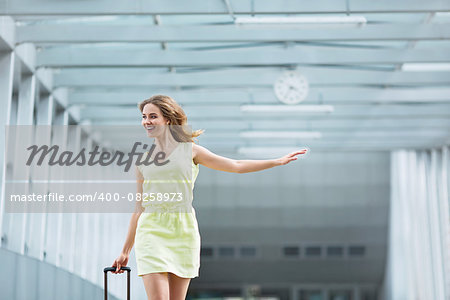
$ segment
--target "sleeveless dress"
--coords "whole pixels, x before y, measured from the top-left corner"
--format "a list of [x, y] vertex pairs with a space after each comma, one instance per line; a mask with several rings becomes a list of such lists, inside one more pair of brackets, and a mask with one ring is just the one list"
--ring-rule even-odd
[[[144, 178], [143, 187], [143, 199], [142, 206], [146, 209], [140, 215], [137, 225], [135, 239], [135, 253], [137, 265], [138, 277], [149, 273], [162, 272], [170, 272], [184, 278], [194, 278], [199, 276], [200, 258], [200, 235], [195, 210], [192, 206], [194, 184], [200, 167], [194, 163], [192, 157], [192, 142], [180, 142], [164, 161], [170, 162], [162, 166], [156, 166], [152, 164], [148, 166], [143, 165], [137, 166]], [[184, 197], [181, 201], [180, 194]]]

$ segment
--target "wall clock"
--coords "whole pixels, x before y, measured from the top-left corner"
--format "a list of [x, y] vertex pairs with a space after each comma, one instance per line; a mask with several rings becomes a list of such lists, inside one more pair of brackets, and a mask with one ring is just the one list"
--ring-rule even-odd
[[274, 85], [274, 89], [276, 96], [278, 100], [286, 104], [296, 104], [300, 102], [304, 101], [308, 94], [309, 86], [307, 79], [302, 75], [296, 71], [286, 71], [275, 81]]

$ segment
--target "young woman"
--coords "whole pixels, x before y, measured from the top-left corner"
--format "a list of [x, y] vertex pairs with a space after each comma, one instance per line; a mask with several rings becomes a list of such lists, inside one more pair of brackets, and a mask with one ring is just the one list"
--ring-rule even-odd
[[[122, 251], [112, 265], [117, 270], [113, 273], [123, 273], [120, 268], [127, 265], [130, 251], [135, 243], [135, 251], [137, 263], [138, 274], [143, 280], [148, 299], [184, 300], [186, 296], [191, 279], [197, 277], [200, 265], [200, 236], [194, 208], [189, 206], [189, 213], [177, 213], [176, 209], [172, 211], [151, 211], [152, 205], [147, 205], [148, 201], [137, 201], [135, 211], [132, 215], [126, 240]], [[149, 167], [141, 165], [136, 167], [137, 187], [138, 194], [148, 195], [152, 192], [158, 191], [157, 184], [147, 184], [156, 178], [161, 178], [168, 174], [178, 182], [170, 187], [175, 190], [192, 192], [194, 183], [198, 174], [199, 164], [215, 170], [237, 173], [254, 172], [286, 164], [297, 159], [296, 155], [305, 154], [306, 149], [291, 153], [280, 158], [267, 160], [235, 160], [214, 154], [204, 147], [194, 143], [193, 138], [199, 136], [203, 131], [186, 132], [183, 128], [187, 123], [187, 118], [183, 110], [171, 97], [163, 95], [155, 95], [150, 98], [139, 103], [139, 108], [142, 113], [142, 124], [147, 131], [147, 136], [155, 138], [154, 153], [164, 152], [169, 161], [176, 161], [176, 157], [188, 153], [192, 156], [189, 163], [188, 172], [175, 162], [158, 167], [154, 166], [151, 172]], [[192, 194], [184, 204], [192, 204]]]

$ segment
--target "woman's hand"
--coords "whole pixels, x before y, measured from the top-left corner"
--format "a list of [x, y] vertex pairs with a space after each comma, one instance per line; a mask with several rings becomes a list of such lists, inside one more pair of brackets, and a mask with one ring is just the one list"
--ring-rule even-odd
[[290, 162], [299, 159], [295, 156], [301, 154], [307, 154], [305, 153], [309, 150], [305, 149], [302, 149], [302, 150], [294, 152], [293, 152], [282, 157], [276, 160], [281, 164], [279, 165], [284, 165]]
[[127, 266], [129, 255], [122, 253], [116, 258], [116, 259], [112, 265], [112, 267], [116, 267], [116, 271], [111, 272], [115, 274], [123, 273], [125, 271], [121, 270], [120, 271], [121, 267]]

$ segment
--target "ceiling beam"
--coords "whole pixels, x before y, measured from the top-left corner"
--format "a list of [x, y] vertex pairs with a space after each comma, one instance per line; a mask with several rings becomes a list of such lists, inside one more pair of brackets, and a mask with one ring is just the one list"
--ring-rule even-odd
[[[346, 119], [330, 118], [317, 119], [293, 118], [284, 118], [275, 123], [263, 122], [261, 117], [257, 120], [253, 119], [229, 120], [215, 120], [212, 118], [208, 120], [195, 119], [188, 117], [188, 123], [194, 129], [203, 128], [209, 131], [219, 131], [225, 128], [229, 130], [282, 130], [292, 129], [293, 130], [319, 130], [334, 131], [355, 130], [355, 128], [362, 130], [383, 130], [434, 129], [441, 130], [444, 128], [450, 128], [450, 117], [421, 118], [419, 121], [417, 117], [393, 118], [389, 119], [385, 118], [379, 118], [373, 119], [367, 118], [363, 119], [355, 117]], [[118, 126], [140, 126], [140, 115], [139, 117], [125, 118], [110, 120], [112, 119], [92, 119], [92, 124], [98, 126], [108, 125], [110, 127], [111, 124]]]
[[[291, 142], [288, 144], [283, 144], [277, 143], [276, 147], [287, 147], [286, 151], [281, 152], [277, 151], [277, 155], [273, 153], [268, 149], [265, 156], [264, 151], [259, 155], [255, 153], [253, 157], [259, 157], [272, 158], [286, 154], [305, 147], [309, 147], [311, 155], [320, 151], [330, 151], [334, 152], [339, 151], [389, 151], [397, 149], [421, 149], [440, 148], [449, 142], [450, 140], [440, 139], [421, 139], [393, 140], [371, 139], [364, 141], [357, 139], [342, 141], [343, 140], [327, 141], [316, 141], [306, 140], [302, 142]], [[274, 147], [266, 142], [258, 145], [250, 145], [245, 141], [222, 140], [214, 141], [206, 137], [199, 137], [200, 144], [207, 147], [212, 152], [224, 154], [226, 153], [235, 156], [245, 156], [237, 153], [238, 147], [255, 147], [259, 148]], [[119, 139], [109, 142], [117, 149], [121, 148], [128, 152], [132, 143]]]
[[[388, 118], [407, 117], [450, 117], [450, 104], [413, 104], [407, 105], [387, 104], [369, 106], [365, 105], [343, 105], [335, 106], [334, 111], [329, 114], [304, 114], [284, 112], [281, 115], [285, 118], [288, 116], [300, 118], [307, 118], [311, 116], [321, 116], [325, 118], [360, 117]], [[230, 123], [234, 119], [258, 119], [262, 120], [267, 119], [266, 114], [259, 113], [255, 114], [241, 112], [238, 105], [234, 106], [217, 105], [213, 106], [215, 111], [211, 112], [211, 107], [199, 105], [184, 105], [183, 109], [189, 117], [193, 119], [208, 116], [216, 120], [225, 119], [229, 119]], [[94, 119], [111, 118], [115, 119], [132, 118], [139, 119], [141, 115], [137, 107], [94, 106], [90, 106], [81, 109], [81, 114], [82, 118]]]
[[[426, 128], [417, 130], [418, 129], [406, 129], [402, 130], [396, 129], [392, 129], [388, 131], [384, 130], [362, 130], [358, 128], [353, 128], [353, 130], [330, 131], [326, 130], [321, 130], [322, 138], [320, 139], [306, 138], [296, 138], [293, 136], [288, 138], [272, 139], [272, 141], [286, 141], [307, 140], [309, 141], [324, 140], [328, 141], [344, 139], [370, 140], [374, 139], [395, 141], [398, 139], [408, 139], [415, 140], [416, 138], [429, 139], [450, 137], [450, 134], [447, 128], [435, 129], [430, 129]], [[225, 129], [221, 130], [208, 130], [208, 133], [204, 135], [209, 139], [222, 140], [226, 142], [230, 141], [232, 144], [237, 141], [244, 141], [260, 143], [267, 145], [267, 138], [244, 138], [239, 136], [240, 130], [230, 130]], [[112, 132], [109, 125], [102, 133], [102, 137], [107, 137], [112, 139], [129, 138], [133, 137], [133, 133], [138, 137], [142, 137], [143, 132], [145, 134], [144, 128], [140, 128], [139, 132], [130, 130], [128, 127], [120, 127], [114, 126], [114, 130]], [[276, 131], [284, 132], [289, 131], [296, 132], [301, 130], [298, 129], [285, 129]], [[247, 131], [258, 131], [256, 130], [244, 130]]]
[[8, 16], [4, 17], [0, 17], [0, 51], [10, 51], [14, 49], [15, 42], [16, 36], [16, 27], [12, 18]]
[[[94, 87], [98, 88], [140, 86], [157, 90], [166, 90], [172, 87], [237, 87], [246, 88], [271, 87], [284, 70], [283, 68], [239, 68], [224, 70], [203, 71], [187, 73], [154, 73], [145, 68], [124, 69], [118, 68], [97, 68], [91, 69], [77, 68], [73, 69], [62, 69], [56, 72], [54, 79], [54, 87]], [[327, 67], [299, 67], [298, 71], [306, 77], [311, 87], [318, 86], [323, 87], [329, 85], [344, 85], [348, 86], [365, 85], [389, 86], [394, 85], [450, 84], [450, 72], [414, 72], [357, 70]], [[450, 56], [450, 50], [447, 55]]]
[[[57, 1], [11, 0], [0, 1], [0, 14], [19, 15], [109, 15], [142, 14], [228, 14], [227, 8], [222, 0], [201, 1], [197, 0], [190, 1], [188, 6], [184, 0], [165, 1], [161, 0], [146, 1], [136, 0], [100, 0], [83, 2], [71, 0], [61, 2]], [[404, 12], [429, 12], [450, 11], [450, 2], [443, 0], [422, 1], [418, 0], [399, 0], [394, 2], [387, 0], [374, 1], [368, 0], [349, 0], [347, 6], [346, 1], [324, 0], [317, 2], [308, 2], [293, 0], [284, 0], [282, 5], [276, 1], [258, 1], [230, 0], [230, 5], [235, 15], [244, 14], [301, 14], [324, 13], [381, 13]]]
[[[77, 89], [69, 94], [69, 102], [72, 104], [105, 105], [126, 105], [135, 106], [139, 102], [155, 94], [162, 94], [169, 95], [182, 105], [186, 104], [191, 105], [229, 105], [257, 103], [260, 104], [274, 104], [279, 103], [275, 96], [272, 86], [256, 89], [237, 88], [231, 89], [215, 89], [183, 90], [179, 91], [167, 89], [150, 89], [139, 91], [129, 89], [110, 91], [106, 90], [102, 91], [83, 90]], [[389, 88], [381, 89], [357, 87], [314, 87], [309, 90], [308, 96], [304, 103], [348, 104], [352, 103], [357, 104], [390, 103], [416, 103], [423, 102], [427, 103], [440, 102], [446, 102], [450, 103], [450, 88], [426, 88], [422, 89], [412, 88], [401, 88], [397, 89]]]
[[105, 66], [114, 67], [176, 67], [191, 66], [200, 67], [223, 66], [265, 66], [302, 65], [315, 64], [319, 65], [342, 64], [387, 64], [410, 63], [418, 62], [423, 63], [450, 62], [450, 49], [446, 50], [441, 48], [433, 49], [340, 49], [308, 47], [297, 49], [279, 49], [275, 50], [261, 49], [232, 50], [220, 51], [199, 51], [147, 50], [141, 49], [137, 51], [130, 47], [113, 48], [107, 47], [101, 49], [70, 46], [72, 47], [54, 47], [44, 49], [38, 53], [37, 65], [41, 67], [88, 67]]
[[50, 43], [87, 43], [112, 42], [246, 42], [327, 41], [365, 41], [388, 40], [441, 40], [450, 38], [450, 24], [398, 24], [370, 24], [363, 27], [347, 28], [349, 27], [328, 29], [318, 28], [287, 27], [281, 28], [267, 25], [250, 27], [231, 25], [222, 25], [194, 26], [190, 25], [176, 26], [163, 25], [159, 26], [100, 25], [72, 24], [39, 24], [17, 27], [17, 42]]

